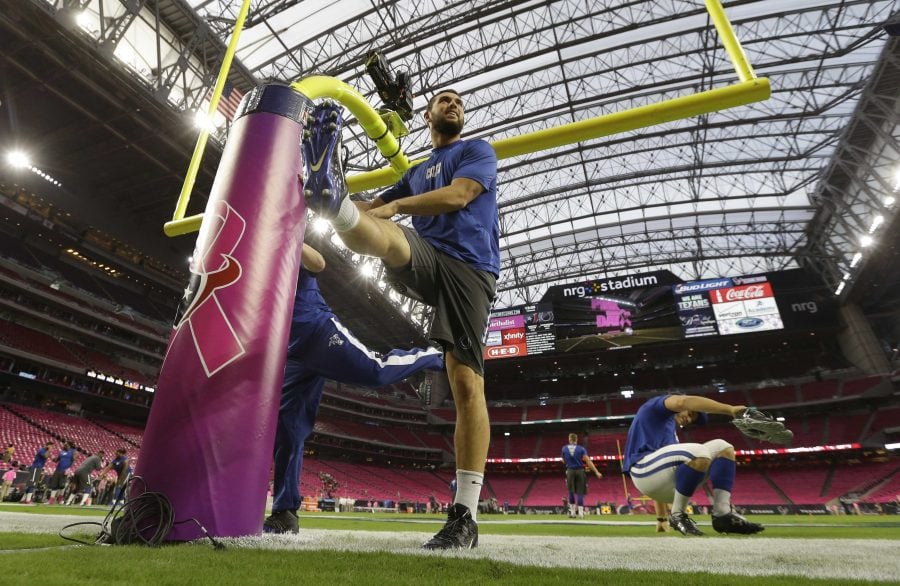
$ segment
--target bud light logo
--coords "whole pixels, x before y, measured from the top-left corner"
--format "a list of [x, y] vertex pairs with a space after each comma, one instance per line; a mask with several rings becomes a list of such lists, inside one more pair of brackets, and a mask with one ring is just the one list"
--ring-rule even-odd
[[732, 286], [732, 279], [718, 279], [714, 280], [697, 281], [680, 284], [674, 286], [674, 292], [677, 294], [693, 293], [694, 292], [726, 288]]

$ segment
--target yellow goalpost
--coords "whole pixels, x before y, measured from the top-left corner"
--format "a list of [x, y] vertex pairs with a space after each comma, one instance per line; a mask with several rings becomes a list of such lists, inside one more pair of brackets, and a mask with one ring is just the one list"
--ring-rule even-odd
[[[758, 78], [748, 60], [719, 0], [705, 0], [707, 10], [738, 77], [737, 83], [723, 87], [663, 101], [492, 142], [498, 160], [656, 125], [764, 100], [771, 96], [768, 78]], [[396, 137], [386, 123], [364, 97], [347, 84], [333, 77], [311, 76], [292, 83], [291, 87], [311, 100], [330, 97], [348, 108], [390, 163], [387, 167], [346, 177], [350, 192], [354, 193], [387, 186], [397, 181], [408, 168], [425, 159], [410, 161], [400, 147]], [[184, 217], [208, 135], [204, 128], [199, 136], [177, 204], [173, 219], [164, 225], [164, 233], [170, 237], [198, 231], [204, 214]], [[249, 7], [250, 0], [244, 0], [209, 106], [210, 115], [215, 112]]]

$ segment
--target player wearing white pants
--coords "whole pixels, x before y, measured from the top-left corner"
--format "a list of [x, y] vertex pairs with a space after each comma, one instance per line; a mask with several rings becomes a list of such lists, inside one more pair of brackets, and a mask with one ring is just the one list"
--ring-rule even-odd
[[[729, 451], [733, 452], [733, 445], [721, 439], [714, 439], [702, 444], [696, 443], [682, 443], [670, 445], [648, 454], [635, 464], [631, 466], [630, 473], [635, 487], [645, 495], [650, 497], [655, 501], [671, 505], [674, 499], [675, 489], [675, 471], [678, 466], [698, 458], [707, 459], [711, 461]], [[707, 472], [705, 479], [709, 478]]]
[[709, 480], [713, 487], [713, 528], [720, 533], [756, 533], [764, 529], [761, 525], [750, 522], [734, 512], [731, 505], [731, 495], [736, 469], [734, 447], [725, 440], [716, 439], [703, 443], [679, 443], [675, 428], [692, 424], [703, 425], [708, 421], [707, 414], [721, 414], [734, 418], [746, 410], [746, 406], [732, 406], [699, 396], [663, 395], [650, 400], [640, 407], [628, 432], [623, 467], [631, 476], [636, 488], [657, 502], [657, 531], [665, 530], [664, 504], [672, 503], [672, 510], [667, 522], [684, 535], [703, 535], [684, 510], [695, 490]]

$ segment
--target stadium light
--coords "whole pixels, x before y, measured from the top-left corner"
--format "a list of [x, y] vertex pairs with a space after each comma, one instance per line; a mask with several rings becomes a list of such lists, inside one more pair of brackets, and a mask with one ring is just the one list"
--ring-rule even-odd
[[900, 443], [891, 443], [889, 444], [885, 444], [884, 447], [885, 449], [890, 450], [900, 449]]
[[27, 168], [31, 166], [30, 158], [24, 151], [18, 150], [7, 152], [7, 162], [15, 168]]
[[359, 270], [362, 276], [367, 277], [365, 278], [370, 278], [374, 276], [375, 271], [373, 263], [369, 262], [364, 262], [359, 265]]
[[861, 237], [860, 242], [860, 246], [864, 248], [871, 246], [873, 244], [874, 240], [871, 236], [867, 235], [865, 235]]
[[884, 199], [884, 205], [887, 207], [891, 207], [895, 204], [896, 200], [896, 198], [892, 196], [889, 196]]
[[75, 21], [78, 26], [86, 31], [90, 31], [91, 22], [92, 20], [90, 15], [87, 10], [83, 10], [75, 16]]
[[194, 119], [194, 123], [197, 128], [201, 130], [205, 130], [210, 133], [214, 132], [215, 128], [212, 119], [206, 114], [208, 113], [198, 110], [195, 114]]
[[60, 188], [62, 185], [59, 181], [47, 173], [36, 167], [29, 164], [25, 165], [29, 170], [43, 179]]
[[324, 233], [328, 230], [330, 223], [322, 217], [318, 217], [313, 220], [313, 228], [315, 232], [320, 234]]
[[875, 216], [869, 229], [869, 234], [873, 233], [883, 224], [884, 220], [884, 216], [880, 214]]
[[857, 252], [853, 257], [850, 263], [850, 267], [853, 268], [857, 266], [861, 260], [862, 258], [862, 254], [861, 252]]
[[846, 281], [842, 281], [837, 287], [835, 290], [834, 294], [839, 296], [845, 287], [846, 283]]

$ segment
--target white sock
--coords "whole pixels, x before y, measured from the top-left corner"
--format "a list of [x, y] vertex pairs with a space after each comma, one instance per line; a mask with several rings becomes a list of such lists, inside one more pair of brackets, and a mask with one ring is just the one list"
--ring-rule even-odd
[[673, 515], [684, 513], [686, 507], [690, 498], [689, 496], [682, 494], [676, 490], [675, 493], [671, 513]]
[[731, 492], [723, 489], [713, 489], [714, 500], [712, 516], [720, 516], [728, 514], [731, 512]]
[[331, 221], [332, 226], [336, 232], [342, 232], [347, 231], [356, 226], [359, 221], [359, 211], [355, 204], [348, 198], [344, 198], [338, 213]]
[[461, 504], [469, 508], [473, 519], [476, 520], [479, 500], [484, 479], [484, 475], [480, 473], [464, 470], [456, 470], [457, 487], [454, 504]]
[[584, 507], [582, 506], [578, 506], [578, 515], [581, 517], [585, 516], [584, 515]]

